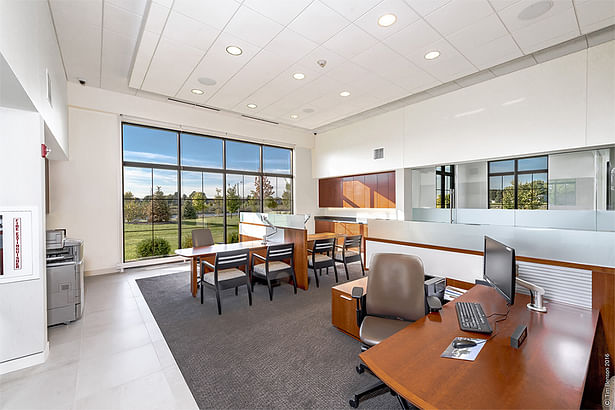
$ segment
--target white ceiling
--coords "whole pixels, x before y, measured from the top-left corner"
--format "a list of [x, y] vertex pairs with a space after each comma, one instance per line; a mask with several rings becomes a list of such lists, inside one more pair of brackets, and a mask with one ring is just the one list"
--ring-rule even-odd
[[[548, 12], [529, 20], [520, 19], [518, 14], [540, 0], [150, 0], [49, 0], [68, 77], [72, 81], [82, 77], [90, 85], [133, 94], [143, 92], [154, 93], [309, 129], [321, 127], [327, 124], [560, 43], [615, 23], [615, 0], [554, 0]], [[395, 13], [398, 22], [389, 27], [380, 27], [376, 20], [385, 13]], [[239, 56], [231, 56], [225, 50], [228, 45], [240, 46], [244, 52]], [[424, 54], [430, 50], [440, 50], [440, 58], [426, 61]], [[216, 85], [203, 85], [197, 80], [203, 77], [215, 79]], [[291, 75], [297, 72], [305, 73], [305, 80], [295, 80]], [[190, 93], [194, 87], [205, 91], [201, 96]], [[352, 93], [348, 98], [338, 95], [344, 89]], [[315, 62], [321, 59], [328, 61], [323, 69]], [[258, 104], [256, 109], [246, 108], [249, 103]]]

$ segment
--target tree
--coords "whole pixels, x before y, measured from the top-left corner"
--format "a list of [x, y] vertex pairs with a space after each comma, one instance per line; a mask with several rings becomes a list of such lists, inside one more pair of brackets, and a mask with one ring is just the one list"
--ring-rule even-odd
[[198, 192], [194, 191], [190, 194], [189, 198], [192, 200], [192, 204], [197, 213], [203, 213], [205, 210], [207, 206], [205, 201], [206, 197], [202, 192]]
[[157, 186], [156, 192], [154, 193], [153, 198], [147, 208], [147, 212], [148, 222], [169, 222], [171, 214], [169, 204], [160, 186]]
[[125, 222], [136, 222], [142, 218], [143, 218], [143, 206], [141, 202], [137, 199], [135, 199], [133, 194], [129, 191], [124, 194], [124, 216]]
[[196, 219], [197, 217], [197, 212], [196, 210], [192, 200], [186, 200], [184, 207], [183, 217], [187, 219]]
[[[518, 183], [517, 196], [517, 209], [546, 209], [547, 203], [545, 199], [547, 190], [546, 189], [545, 182], [541, 180], [519, 184]], [[502, 209], [515, 209], [515, 191], [514, 186], [507, 186], [502, 191]]]
[[286, 210], [292, 211], [291, 207], [292, 201], [292, 186], [290, 182], [286, 182], [285, 187], [285, 189], [282, 195], [282, 205], [285, 211]]
[[241, 205], [241, 200], [239, 196], [237, 186], [229, 186], [227, 189], [227, 194], [226, 205], [227, 211], [231, 216], [238, 211]]
[[[262, 176], [262, 189], [266, 207], [273, 210], [278, 207], [278, 202], [274, 196], [275, 194], [275, 190], [271, 182], [267, 176]], [[255, 203], [257, 207], [259, 206], [258, 201], [260, 199], [261, 187], [261, 177], [255, 177], [255, 190], [251, 191], [251, 196]]]

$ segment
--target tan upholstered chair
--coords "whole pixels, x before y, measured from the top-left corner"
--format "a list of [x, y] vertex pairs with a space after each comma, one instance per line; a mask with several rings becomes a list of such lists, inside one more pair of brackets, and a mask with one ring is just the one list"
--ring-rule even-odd
[[[375, 345], [402, 329], [412, 322], [424, 316], [428, 310], [425, 300], [423, 263], [419, 257], [413, 255], [397, 254], [375, 254], [371, 261], [366, 290], [367, 294], [363, 296], [363, 289], [359, 287], [352, 288], [352, 296], [357, 300], [357, 323], [360, 327], [360, 338], [363, 350]], [[371, 385], [354, 396], [349, 402], [352, 407], [358, 407], [360, 398], [387, 387], [380, 381]], [[429, 307], [437, 308], [441, 301], [437, 300], [429, 300]], [[362, 373], [368, 369], [363, 363], [356, 367], [357, 373]], [[401, 397], [397, 396], [403, 406], [405, 402]]]

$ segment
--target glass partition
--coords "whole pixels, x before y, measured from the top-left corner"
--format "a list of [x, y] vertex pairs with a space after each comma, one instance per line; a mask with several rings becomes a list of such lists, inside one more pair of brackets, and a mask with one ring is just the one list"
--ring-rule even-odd
[[[411, 220], [416, 221], [484, 225], [493, 225], [599, 231], [615, 231], [615, 146], [610, 148], [561, 153], [530, 157], [457, 164], [449, 164], [411, 170], [412, 180], [411, 200], [412, 206]], [[454, 209], [440, 209], [437, 193], [441, 191], [441, 169], [454, 169], [454, 193], [451, 200]]]

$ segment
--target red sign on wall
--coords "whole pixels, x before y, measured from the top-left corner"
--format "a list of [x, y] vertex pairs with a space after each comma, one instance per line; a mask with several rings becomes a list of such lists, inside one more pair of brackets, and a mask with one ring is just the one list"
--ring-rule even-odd
[[22, 270], [22, 251], [21, 247], [22, 243], [22, 225], [21, 218], [14, 218], [14, 270]]

